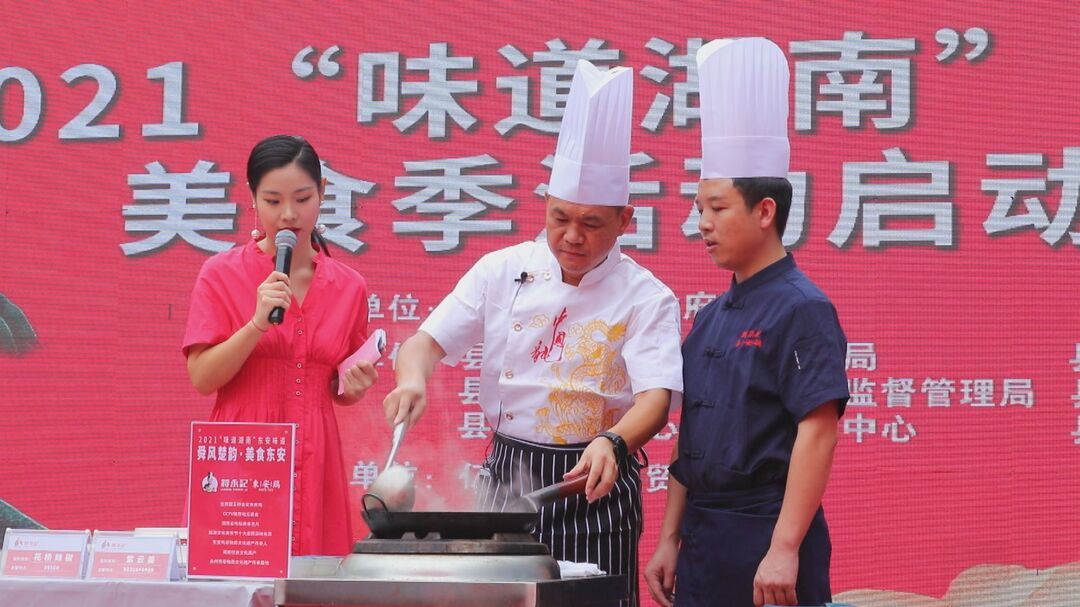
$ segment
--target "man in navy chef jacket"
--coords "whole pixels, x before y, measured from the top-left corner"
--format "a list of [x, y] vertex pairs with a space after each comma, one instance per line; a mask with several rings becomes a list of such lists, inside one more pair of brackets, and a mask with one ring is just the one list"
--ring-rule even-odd
[[831, 546], [821, 503], [831, 467], [839, 418], [849, 397], [844, 369], [846, 341], [833, 305], [822, 291], [802, 273], [781, 243], [791, 200], [791, 184], [786, 180], [790, 153], [787, 135], [789, 73], [783, 51], [764, 38], [713, 41], [698, 52], [702, 137], [702, 173], [695, 202], [701, 214], [699, 226], [707, 252], [719, 266], [733, 272], [731, 288], [699, 313], [684, 345], [684, 406], [677, 450], [671, 464], [667, 506], [656, 552], [645, 570], [651, 594], [664, 606], [821, 605], [831, 600], [829, 569]]

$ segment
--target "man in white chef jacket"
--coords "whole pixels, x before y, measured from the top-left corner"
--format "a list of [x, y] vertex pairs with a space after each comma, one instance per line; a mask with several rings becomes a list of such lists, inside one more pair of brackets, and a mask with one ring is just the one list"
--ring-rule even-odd
[[388, 421], [414, 424], [426, 407], [426, 385], [438, 361], [454, 365], [478, 342], [484, 342], [479, 401], [496, 438], [481, 475], [483, 507], [498, 511], [514, 496], [581, 474], [589, 474], [585, 495], [570, 498], [543, 509], [535, 534], [561, 560], [595, 563], [606, 572], [628, 576], [627, 605], [637, 605], [637, 545], [641, 529], [641, 465], [635, 453], [666, 424], [671, 399], [682, 400], [679, 306], [672, 292], [648, 271], [620, 252], [617, 241], [632, 221], [633, 209], [628, 203], [633, 71], [619, 66], [603, 73], [584, 59], [577, 64], [562, 123], [546, 201], [546, 240], [530, 241], [487, 254], [475, 264], [400, 350], [396, 362], [396, 387], [383, 402]]

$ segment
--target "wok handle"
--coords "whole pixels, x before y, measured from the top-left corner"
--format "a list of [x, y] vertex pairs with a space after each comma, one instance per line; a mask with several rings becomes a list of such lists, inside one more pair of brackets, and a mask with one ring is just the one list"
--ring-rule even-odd
[[524, 495], [522, 497], [535, 511], [539, 511], [543, 506], [554, 502], [559, 499], [576, 495], [584, 492], [588, 478], [587, 474], [575, 478], [567, 480], [539, 489]]

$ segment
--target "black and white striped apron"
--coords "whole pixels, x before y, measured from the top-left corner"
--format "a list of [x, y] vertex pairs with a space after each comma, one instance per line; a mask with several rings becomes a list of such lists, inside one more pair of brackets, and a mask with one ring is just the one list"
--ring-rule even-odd
[[[611, 492], [590, 505], [582, 494], [543, 507], [533, 535], [536, 539], [548, 546], [556, 559], [577, 562], [592, 562], [609, 574], [626, 576], [629, 600], [621, 602], [623, 606], [638, 607], [638, 543], [642, 530], [641, 463], [631, 456], [628, 462], [619, 462], [619, 476]], [[564, 480], [563, 475], [575, 466], [588, 443], [565, 445], [538, 444], [509, 437], [496, 433], [491, 452], [486, 459], [479, 481], [479, 508], [488, 511], [503, 511], [513, 499], [529, 492]]]

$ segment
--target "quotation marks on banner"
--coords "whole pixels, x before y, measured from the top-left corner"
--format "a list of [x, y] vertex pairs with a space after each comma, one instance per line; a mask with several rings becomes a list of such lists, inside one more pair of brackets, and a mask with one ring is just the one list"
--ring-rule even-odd
[[[973, 27], [966, 30], [963, 35], [962, 41], [972, 47], [963, 55], [967, 61], [973, 63], [982, 59], [990, 47], [990, 35], [986, 30], [980, 27]], [[959, 32], [951, 28], [942, 28], [935, 33], [935, 40], [944, 47], [936, 57], [938, 62], [945, 63], [951, 61], [964, 50]]]
[[[341, 50], [341, 46], [335, 45], [322, 52], [317, 61], [318, 73], [327, 78], [334, 78], [341, 75], [341, 66], [338, 60]], [[311, 46], [306, 46], [295, 55], [292, 64], [292, 71], [299, 79], [307, 79], [313, 77], [316, 67], [310, 60], [319, 51]]]
[[21, 309], [2, 294], [0, 294], [0, 353], [16, 356], [24, 355], [32, 349], [37, 343], [37, 335], [26, 316]]

